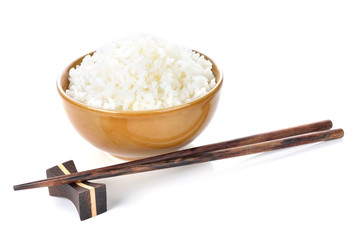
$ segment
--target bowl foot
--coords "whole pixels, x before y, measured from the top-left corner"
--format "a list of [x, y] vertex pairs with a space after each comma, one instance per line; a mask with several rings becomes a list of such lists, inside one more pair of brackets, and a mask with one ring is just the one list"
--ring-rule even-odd
[[110, 158], [115, 160], [116, 161], [120, 161], [120, 160], [125, 162], [130, 161], [132, 161], [140, 159], [141, 158], [136, 157], [138, 158], [132, 157], [133, 158], [128, 157], [124, 157], [108, 153], [107, 155], [111, 157]]

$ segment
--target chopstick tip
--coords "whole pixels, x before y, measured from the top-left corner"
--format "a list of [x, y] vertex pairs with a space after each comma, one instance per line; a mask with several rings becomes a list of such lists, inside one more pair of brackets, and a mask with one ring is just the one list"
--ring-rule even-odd
[[341, 127], [339, 130], [340, 132], [340, 136], [341, 138], [344, 137], [345, 132], [344, 131]]
[[13, 190], [16, 191], [27, 189], [25, 184], [18, 184], [20, 185], [15, 185], [13, 186]]
[[326, 119], [326, 120], [319, 122], [322, 123], [323, 123], [325, 127], [325, 130], [332, 129], [333, 125], [333, 123], [330, 119]]

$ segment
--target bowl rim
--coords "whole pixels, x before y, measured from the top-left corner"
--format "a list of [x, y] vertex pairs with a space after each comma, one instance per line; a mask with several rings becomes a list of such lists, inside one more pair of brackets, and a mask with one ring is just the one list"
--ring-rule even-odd
[[84, 108], [89, 110], [106, 114], [131, 115], [142, 115], [158, 113], [165, 113], [174, 111], [186, 108], [193, 105], [197, 104], [211, 97], [216, 94], [219, 89], [220, 89], [223, 82], [223, 74], [216, 64], [211, 58], [204, 54], [195, 50], [191, 50], [198, 53], [211, 62], [216, 69], [216, 73], [217, 71], [219, 76], [218, 80], [214, 74], [216, 83], [214, 87], [208, 92], [203, 96], [186, 103], [170, 107], [157, 109], [147, 110], [133, 110], [129, 111], [121, 110], [111, 110], [94, 107], [85, 104], [73, 99], [66, 94], [65, 90], [61, 87], [61, 83], [65, 75], [69, 74], [69, 70], [72, 68], [74, 63], [82, 59], [86, 56], [95, 53], [95, 51], [84, 55], [71, 62], [64, 70], [60, 76], [57, 80], [57, 89], [61, 97], [68, 102], [78, 107]]

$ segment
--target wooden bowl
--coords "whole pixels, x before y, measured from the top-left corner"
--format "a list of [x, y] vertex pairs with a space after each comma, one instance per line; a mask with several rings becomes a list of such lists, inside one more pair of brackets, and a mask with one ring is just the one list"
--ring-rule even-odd
[[65, 92], [68, 88], [69, 82], [68, 78], [70, 69], [80, 64], [84, 56], [79, 58], [73, 62], [64, 70], [57, 83], [57, 89], [62, 99], [65, 110], [71, 122], [80, 135], [96, 147], [104, 151], [120, 158], [129, 159], [134, 159], [146, 157], [164, 153], [176, 150], [189, 143], [202, 132], [210, 121], [216, 109], [223, 80], [222, 73], [211, 59], [204, 55], [204, 57], [212, 62], [213, 66], [212, 70], [216, 80], [216, 86], [204, 96], [191, 102], [173, 107], [155, 110], [141, 111], [116, 111], [106, 110], [85, 105], [69, 97]]

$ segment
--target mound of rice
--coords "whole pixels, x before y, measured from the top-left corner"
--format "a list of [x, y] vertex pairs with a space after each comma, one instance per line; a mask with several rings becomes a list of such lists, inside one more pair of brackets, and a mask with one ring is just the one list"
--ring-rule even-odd
[[86, 56], [81, 64], [70, 70], [69, 75], [70, 86], [66, 92], [68, 96], [86, 105], [109, 110], [120, 110], [131, 111], [167, 108], [189, 102], [204, 95], [215, 86], [215, 80], [212, 70], [212, 63], [199, 54], [194, 52], [190, 49], [174, 45], [149, 35], [140, 35], [116, 41], [98, 50], [91, 56]]

